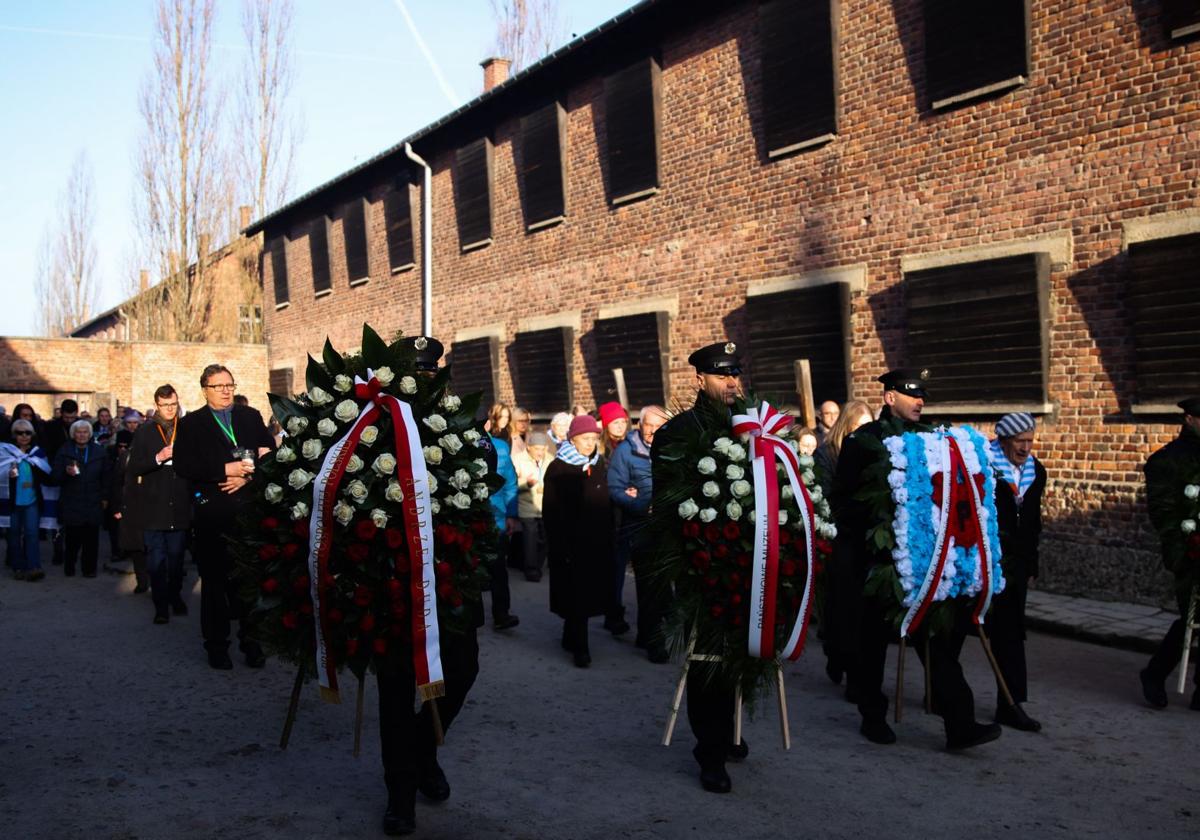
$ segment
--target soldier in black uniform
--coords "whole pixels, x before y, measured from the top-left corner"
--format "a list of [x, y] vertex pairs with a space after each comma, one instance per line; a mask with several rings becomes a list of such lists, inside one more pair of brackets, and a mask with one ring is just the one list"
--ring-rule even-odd
[[[932, 427], [920, 423], [926, 392], [927, 371], [900, 369], [888, 372], [877, 380], [884, 385], [883, 406], [879, 419], [860, 428], [844, 440], [830, 497], [837, 526], [834, 563], [849, 563], [856, 578], [857, 602], [846, 603], [845, 608], [858, 613], [846, 626], [858, 628], [847, 641], [849, 652], [848, 690], [857, 696], [862, 720], [860, 732], [873, 743], [892, 744], [897, 737], [886, 721], [888, 701], [882, 689], [888, 645], [898, 631], [886, 618], [884, 606], [875, 599], [862, 594], [869, 572], [876, 565], [892, 563], [889, 550], [878, 551], [867, 544], [866, 535], [877, 523], [871, 505], [854, 497], [865, 481], [864, 474], [882, 455], [878, 440], [907, 431], [928, 431]], [[962, 749], [994, 740], [1000, 736], [1000, 725], [978, 723], [974, 717], [974, 698], [957, 659], [965, 636], [967, 616], [964, 604], [962, 620], [953, 632], [932, 635], [928, 647], [934, 709], [943, 717], [948, 749]], [[924, 645], [917, 644], [918, 654], [924, 659]]]
[[[383, 829], [386, 835], [406, 835], [415, 832], [415, 798], [418, 790], [430, 802], [441, 803], [450, 797], [450, 785], [437, 760], [437, 747], [432, 715], [428, 703], [422, 704], [418, 712], [413, 712], [416, 679], [409, 651], [400, 651], [390, 661], [389, 666], [377, 668], [381, 752], [389, 801], [383, 819]], [[484, 623], [482, 602], [468, 605], [474, 619], [462, 634], [441, 633], [441, 650], [445, 695], [435, 700], [444, 732], [448, 729], [461, 709], [478, 673], [478, 647], [476, 629]], [[432, 337], [415, 336], [405, 339], [416, 351], [415, 368], [420, 376], [435, 377], [444, 346]], [[480, 451], [492, 472], [496, 470], [495, 451], [489, 444]], [[480, 442], [488, 442], [487, 434], [483, 434]]]
[[[735, 686], [718, 678], [710, 678], [694, 666], [688, 672], [686, 705], [689, 723], [697, 740], [693, 753], [701, 768], [700, 778], [703, 788], [708, 792], [725, 793], [731, 791], [731, 780], [725, 768], [726, 760], [740, 761], [749, 754], [745, 742], [733, 744], [735, 697]], [[662, 457], [665, 446], [674, 440], [701, 432], [704, 427], [702, 415], [718, 416], [731, 423], [730, 408], [740, 392], [739, 378], [742, 366], [733, 342], [721, 342], [696, 350], [687, 361], [695, 368], [698, 393], [694, 407], [673, 417], [656, 432], [651, 451], [652, 479], [657, 498], [670, 493], [669, 484]]]
[[[1188, 540], [1200, 540], [1194, 531], [1190, 536], [1182, 532], [1177, 514], [1181, 494], [1200, 472], [1200, 397], [1193, 397], [1177, 404], [1184, 411], [1183, 423], [1178, 437], [1151, 455], [1145, 466], [1148, 515], [1160, 537], [1164, 567], [1176, 576], [1176, 595], [1181, 617], [1173, 623], [1148, 665], [1140, 674], [1144, 697], [1149, 705], [1160, 710], [1168, 705], [1165, 680], [1181, 660], [1185, 621], [1193, 588], [1196, 584], [1195, 575], [1186, 573], [1197, 566], [1197, 561], [1188, 559], [1188, 550], [1195, 550], [1195, 542], [1190, 547]], [[1195, 688], [1190, 704], [1190, 709], [1200, 711], [1200, 662], [1195, 667]]]

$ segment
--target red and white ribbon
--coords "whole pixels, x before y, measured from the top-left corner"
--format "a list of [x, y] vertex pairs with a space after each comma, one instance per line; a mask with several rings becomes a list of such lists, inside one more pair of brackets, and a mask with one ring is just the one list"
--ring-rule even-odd
[[798, 660], [803, 650], [811, 615], [814, 575], [816, 524], [813, 502], [799, 475], [800, 471], [796, 454], [784, 439], [778, 436], [792, 424], [792, 417], [779, 412], [764, 401], [757, 407], [749, 407], [746, 413], [732, 417], [734, 434], [749, 436], [755, 499], [755, 527], [748, 652], [752, 657], [775, 659], [775, 629], [778, 610], [779, 548], [779, 488], [774, 469], [775, 462], [782, 464], [793, 491], [805, 532], [806, 570], [801, 604], [787, 642], [778, 656], [791, 660]]
[[321, 583], [327, 576], [329, 554], [332, 547], [333, 510], [347, 465], [365, 430], [385, 411], [392, 415], [396, 453], [396, 477], [404, 492], [401, 506], [411, 566], [413, 662], [418, 690], [424, 700], [444, 694], [435, 588], [432, 515], [428, 479], [419, 432], [409, 404], [384, 392], [373, 371], [368, 370], [369, 380], [355, 377], [355, 393], [358, 398], [368, 400], [346, 435], [331, 445], [314, 480], [308, 563], [314, 618], [317, 671], [323, 697], [332, 702], [339, 702], [336, 665], [329, 656], [326, 639], [329, 633], [327, 615], [321, 600]]

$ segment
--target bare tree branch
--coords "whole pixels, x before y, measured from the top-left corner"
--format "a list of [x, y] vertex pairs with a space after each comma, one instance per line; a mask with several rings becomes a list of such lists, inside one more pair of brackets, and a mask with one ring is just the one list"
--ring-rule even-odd
[[75, 159], [65, 187], [59, 199], [56, 218], [52, 226], [48, 227], [39, 249], [36, 288], [39, 310], [38, 324], [40, 332], [49, 336], [63, 336], [95, 315], [99, 286], [95, 268], [97, 255], [93, 232], [95, 216], [93, 176], [86, 155], [81, 152]]
[[567, 34], [566, 22], [561, 18], [558, 0], [489, 0], [496, 24], [494, 47], [497, 56], [511, 59], [514, 73], [535, 62], [565, 42]]

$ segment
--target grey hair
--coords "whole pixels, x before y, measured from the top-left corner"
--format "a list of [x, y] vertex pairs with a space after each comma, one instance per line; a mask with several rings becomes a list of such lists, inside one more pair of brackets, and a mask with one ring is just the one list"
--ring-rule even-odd
[[32, 434], [36, 433], [33, 425], [30, 421], [23, 419], [18, 419], [11, 424], [10, 431], [15, 432], [19, 430], [29, 431]]
[[93, 428], [91, 422], [87, 420], [80, 419], [72, 423], [69, 429], [70, 436], [73, 438], [77, 429], [80, 428], [86, 428], [89, 434], [89, 440], [91, 439], [93, 432]]
[[665, 409], [661, 406], [656, 404], [651, 404], [641, 407], [639, 414], [639, 422], [645, 418], [648, 413], [656, 413], [660, 415], [665, 419], [669, 419], [669, 415]]

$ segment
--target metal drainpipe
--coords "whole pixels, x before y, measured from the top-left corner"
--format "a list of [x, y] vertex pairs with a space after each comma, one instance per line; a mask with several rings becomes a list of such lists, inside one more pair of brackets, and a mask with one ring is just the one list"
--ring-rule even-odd
[[423, 168], [422, 213], [422, 335], [432, 336], [432, 242], [431, 219], [431, 169], [427, 163], [414, 152], [410, 143], [405, 143], [404, 151], [408, 159]]

